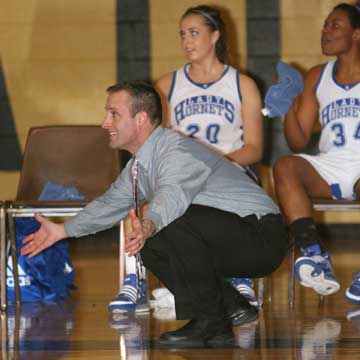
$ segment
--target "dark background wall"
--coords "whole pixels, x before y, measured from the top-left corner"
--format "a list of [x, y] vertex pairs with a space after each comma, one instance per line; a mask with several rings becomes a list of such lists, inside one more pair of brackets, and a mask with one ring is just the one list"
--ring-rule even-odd
[[116, 34], [117, 42], [116, 57], [117, 81], [140, 80], [150, 80], [151, 76], [150, 33], [149, 5], [147, 0], [117, 0], [116, 5]]
[[[275, 72], [277, 61], [281, 58], [280, 49], [280, 13], [279, 0], [270, 0], [266, 1], [258, 0], [247, 0], [247, 68], [250, 74], [257, 82], [263, 98], [269, 86], [275, 82]], [[280, 119], [269, 119], [264, 119], [265, 137], [265, 142], [264, 163], [270, 165], [280, 154], [284, 152], [284, 140], [282, 134], [282, 128]]]
[[[136, 80], [145, 80], [149, 81], [151, 79], [150, 30], [149, 7], [148, 0], [117, 0], [116, 5], [116, 74], [118, 82]], [[123, 167], [132, 156], [126, 151], [121, 151], [121, 158]]]
[[15, 126], [10, 100], [8, 94], [5, 78], [5, 76], [1, 62], [0, 63], [0, 170], [20, 170], [21, 164], [21, 152]]

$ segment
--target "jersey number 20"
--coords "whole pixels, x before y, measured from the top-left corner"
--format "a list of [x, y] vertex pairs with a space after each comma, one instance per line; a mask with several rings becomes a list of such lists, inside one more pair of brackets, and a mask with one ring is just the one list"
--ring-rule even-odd
[[[220, 125], [218, 124], [211, 124], [206, 127], [205, 134], [207, 141], [212, 144], [216, 144], [220, 141], [218, 141], [218, 137], [220, 129]], [[197, 137], [200, 130], [200, 126], [196, 124], [192, 124], [187, 127], [187, 132], [189, 136], [193, 137]]]

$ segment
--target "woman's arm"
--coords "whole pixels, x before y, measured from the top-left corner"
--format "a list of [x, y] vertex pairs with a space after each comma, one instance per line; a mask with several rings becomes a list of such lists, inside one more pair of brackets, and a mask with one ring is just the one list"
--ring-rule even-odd
[[307, 74], [305, 79], [304, 90], [299, 96], [295, 98], [288, 112], [285, 117], [284, 130], [286, 139], [291, 151], [298, 152], [304, 149], [310, 140], [314, 126], [318, 118], [318, 103], [315, 92], [317, 83], [319, 79], [322, 67], [322, 64], [311, 69]]
[[239, 149], [228, 154], [227, 157], [241, 165], [250, 165], [260, 161], [263, 156], [264, 139], [263, 126], [263, 122], [261, 112], [262, 103], [260, 94], [256, 84], [251, 78], [243, 74], [239, 74], [240, 88], [242, 96], [242, 107], [241, 114], [243, 122], [243, 146]]

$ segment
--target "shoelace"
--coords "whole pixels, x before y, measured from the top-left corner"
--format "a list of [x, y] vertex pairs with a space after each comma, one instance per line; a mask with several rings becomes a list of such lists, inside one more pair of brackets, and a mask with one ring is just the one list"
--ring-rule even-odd
[[138, 299], [142, 297], [146, 296], [147, 291], [146, 286], [146, 280], [144, 279], [140, 279], [138, 283]]
[[301, 251], [303, 256], [311, 257], [312, 256], [323, 256], [323, 254], [320, 254], [319, 250], [315, 251], [310, 247], [306, 247], [308, 248], [302, 248]]
[[325, 272], [333, 272], [333, 268], [332, 263], [330, 257], [327, 253], [323, 253], [321, 256], [323, 257], [323, 262], [322, 260], [321, 264]]

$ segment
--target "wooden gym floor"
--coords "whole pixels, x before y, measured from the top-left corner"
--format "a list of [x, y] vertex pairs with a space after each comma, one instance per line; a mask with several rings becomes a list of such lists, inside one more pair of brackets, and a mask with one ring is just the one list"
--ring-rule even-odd
[[[333, 255], [333, 261], [338, 279], [342, 286], [339, 292], [325, 299], [324, 303], [319, 303], [319, 297], [310, 289], [302, 288], [296, 283], [296, 303], [294, 308], [290, 309], [287, 304], [287, 259], [273, 275], [272, 301], [265, 303], [258, 321], [235, 329], [236, 345], [218, 348], [169, 349], [159, 345], [156, 340], [163, 331], [175, 329], [181, 325], [180, 321], [163, 319], [171, 315], [165, 311], [130, 317], [110, 318], [107, 308], [108, 302], [117, 293], [118, 248], [115, 240], [116, 232], [112, 231], [106, 234], [73, 240], [70, 246], [72, 258], [75, 266], [77, 290], [72, 292], [72, 298], [69, 302], [50, 305], [32, 304], [22, 304], [19, 310], [10, 305], [7, 312], [1, 316], [1, 349], [2, 359], [127, 359], [134, 360], [167, 359], [171, 360], [192, 359], [305, 359], [360, 359], [360, 308], [346, 302], [343, 298], [343, 294], [351, 279], [352, 272], [360, 269], [360, 243], [353, 240], [338, 239], [327, 243], [328, 247]], [[357, 309], [359, 314], [348, 321], [347, 314], [351, 313], [356, 314]]]

